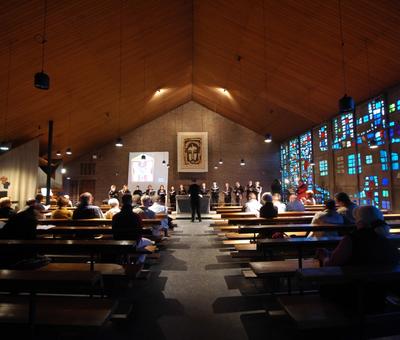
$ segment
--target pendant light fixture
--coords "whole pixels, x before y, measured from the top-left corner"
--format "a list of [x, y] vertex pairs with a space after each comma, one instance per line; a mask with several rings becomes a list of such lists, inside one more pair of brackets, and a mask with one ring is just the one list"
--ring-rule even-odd
[[241, 159], [240, 164], [240, 166], [245, 166], [246, 164], [244, 160], [245, 159]]
[[72, 151], [71, 148], [67, 148], [65, 153], [67, 153], [65, 154], [69, 156], [72, 155]]
[[12, 43], [10, 43], [9, 48], [9, 58], [8, 62], [7, 81], [5, 104], [5, 107], [3, 117], [4, 121], [3, 122], [3, 140], [0, 144], [0, 151], [9, 151], [11, 148], [11, 143], [7, 141], [7, 120], [9, 105], [10, 80], [11, 78], [11, 70], [12, 48]]
[[44, 72], [45, 48], [45, 45], [47, 42], [46, 30], [47, 26], [47, 0], [44, 0], [44, 13], [43, 30], [41, 35], [38, 35], [38, 38], [40, 38], [40, 43], [42, 46], [42, 67], [41, 71], [35, 74], [34, 77], [34, 86], [39, 89], [44, 90], [48, 90], [50, 86], [50, 79], [48, 75]]
[[265, 136], [264, 141], [266, 143], [270, 143], [272, 142], [272, 138], [271, 134], [267, 133]]
[[340, 99], [339, 100], [339, 112], [341, 113], [350, 112], [354, 112], [355, 110], [355, 104], [354, 99], [350, 96], [347, 95], [347, 88], [346, 69], [344, 49], [343, 23], [342, 12], [341, 0], [338, 0], [339, 23], [340, 33], [341, 46], [342, 66], [343, 80], [344, 96]]
[[[266, 104], [268, 110], [268, 86], [267, 65], [267, 56], [266, 49], [267, 51], [266, 44], [267, 39], [266, 28], [266, 17], [265, 4], [265, 0], [263, 0], [263, 7], [262, 11], [263, 15], [263, 34], [264, 32], [263, 47], [264, 66], [264, 70], [265, 84], [264, 82], [265, 88], [265, 92]], [[272, 141], [272, 137], [270, 133], [266, 133], [264, 140], [265, 143], [271, 143]]]
[[57, 151], [56, 154], [57, 157], [61, 157], [62, 155], [61, 151]]
[[122, 22], [123, 4], [123, 0], [120, 0], [120, 7], [119, 38], [119, 83], [118, 104], [118, 113], [117, 122], [118, 126], [117, 128], [118, 132], [118, 136], [116, 140], [115, 145], [117, 147], [123, 147], [123, 143], [122, 139], [120, 135], [120, 128], [121, 112], [121, 108], [122, 86]]

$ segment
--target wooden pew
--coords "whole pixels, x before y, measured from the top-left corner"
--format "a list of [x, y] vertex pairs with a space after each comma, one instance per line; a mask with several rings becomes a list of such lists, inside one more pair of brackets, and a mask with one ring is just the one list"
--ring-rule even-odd
[[57, 272], [57, 271], [40, 272], [32, 270], [0, 270], [0, 289], [4, 292], [25, 292], [29, 293], [29, 297], [17, 296], [0, 296], [0, 322], [11, 323], [24, 323], [30, 325], [32, 332], [37, 324], [43, 325], [82, 326], [102, 326], [109, 317], [114, 306], [114, 302], [106, 299], [90, 299], [65, 297], [61, 298], [52, 296], [50, 297], [38, 297], [37, 292], [47, 291], [49, 287], [54, 288], [63, 289], [67, 294], [71, 286], [86, 286], [93, 289], [96, 285], [102, 286], [102, 278], [99, 272], [93, 271], [80, 272], [72, 271]]
[[356, 283], [355, 286], [360, 290], [359, 293], [355, 293], [358, 305], [357, 310], [353, 311], [349, 311], [342, 306], [329, 299], [324, 299], [317, 295], [287, 296], [277, 299], [286, 312], [295, 323], [299, 329], [310, 329], [326, 327], [334, 327], [348, 325], [355, 325], [359, 327], [360, 336], [365, 329], [365, 323], [386, 320], [389, 322], [396, 320], [400, 320], [400, 311], [398, 310], [370, 315], [366, 314], [364, 307], [362, 290], [365, 284], [378, 283], [382, 284], [400, 281], [400, 265], [395, 266], [371, 266], [349, 267], [333, 267], [311, 268], [303, 269], [298, 271], [298, 276], [302, 282], [311, 282], [320, 284], [329, 283], [330, 285], [340, 283]]
[[[48, 239], [38, 239], [34, 240], [0, 240], [0, 254], [16, 254], [20, 252], [24, 252], [46, 254], [90, 254], [90, 270], [95, 270], [95, 257], [102, 254], [121, 255], [125, 255], [139, 252], [135, 248], [135, 241], [103, 240], [70, 240]], [[144, 250], [140, 253], [150, 253], [150, 251]]]
[[[111, 219], [79, 219], [75, 220], [69, 219], [39, 219], [39, 225], [45, 225], [68, 226], [92, 226], [109, 225], [113, 224]], [[156, 225], [160, 224], [163, 219], [167, 217], [167, 215], [156, 215], [156, 218], [152, 219], [142, 219], [143, 225]]]
[[[261, 239], [257, 240], [257, 243], [260, 247], [265, 257], [267, 249], [272, 249], [276, 248], [283, 249], [289, 249], [296, 250], [298, 255], [298, 264], [300, 269], [302, 268], [303, 252], [304, 249], [309, 248], [314, 249], [318, 248], [331, 247], [335, 246], [341, 241], [342, 237], [338, 236], [332, 237], [307, 237], [275, 239]], [[400, 244], [400, 235], [391, 235], [387, 237], [398, 245]]]

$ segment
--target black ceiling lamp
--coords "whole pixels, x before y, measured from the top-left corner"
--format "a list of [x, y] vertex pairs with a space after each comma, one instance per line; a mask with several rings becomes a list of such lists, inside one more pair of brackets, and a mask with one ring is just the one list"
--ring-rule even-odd
[[272, 141], [272, 135], [268, 133], [265, 135], [264, 142], [267, 143], [271, 143]]
[[142, 154], [141, 157], [142, 160], [145, 160], [146, 159], [146, 155], [144, 154]]
[[343, 81], [344, 93], [345, 93], [343, 97], [339, 100], [339, 112], [342, 113], [351, 112], [355, 112], [355, 103], [354, 99], [350, 96], [347, 95], [346, 69], [344, 49], [343, 25], [343, 24], [341, 0], [338, 0], [339, 21], [340, 35], [341, 45], [342, 65]]
[[42, 70], [34, 75], [34, 86], [39, 89], [44, 90], [48, 90], [50, 86], [50, 79], [48, 75], [44, 72], [45, 48], [45, 44], [47, 43], [46, 35], [47, 15], [47, 0], [44, 0], [44, 15], [43, 30], [42, 34], [37, 36], [40, 40], [41, 41], [39, 41], [42, 46]]
[[8, 73], [7, 71], [7, 85], [5, 95], [6, 95], [5, 102], [5, 108], [3, 118], [4, 119], [3, 124], [3, 136], [4, 140], [0, 143], [0, 151], [8, 151], [10, 150], [12, 145], [11, 142], [7, 141], [7, 120], [9, 105], [10, 80], [11, 78], [11, 70], [12, 48], [12, 43], [10, 43], [9, 48]]
[[121, 114], [121, 108], [122, 86], [122, 22], [123, 4], [123, 0], [120, 0], [120, 16], [119, 21], [120, 19], [119, 28], [119, 83], [118, 104], [118, 113], [117, 122], [118, 136], [116, 140], [115, 145], [117, 147], [123, 147], [123, 142], [121, 136], [120, 126]]
[[245, 163], [244, 159], [241, 159], [240, 164], [240, 166], [245, 166], [246, 163]]
[[61, 157], [62, 155], [61, 151], [57, 151], [56, 154], [57, 157]]

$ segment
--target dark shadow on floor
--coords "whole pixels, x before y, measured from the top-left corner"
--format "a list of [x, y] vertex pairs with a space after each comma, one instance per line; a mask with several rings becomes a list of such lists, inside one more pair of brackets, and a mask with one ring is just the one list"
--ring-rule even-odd
[[205, 270], [220, 270], [224, 269], [249, 268], [248, 263], [224, 263], [220, 264], [209, 264], [205, 266]]
[[221, 297], [216, 299], [212, 305], [214, 313], [231, 313], [249, 311], [265, 310], [266, 308], [270, 309], [275, 308], [279, 308], [274, 298], [270, 296], [233, 296], [231, 297]]

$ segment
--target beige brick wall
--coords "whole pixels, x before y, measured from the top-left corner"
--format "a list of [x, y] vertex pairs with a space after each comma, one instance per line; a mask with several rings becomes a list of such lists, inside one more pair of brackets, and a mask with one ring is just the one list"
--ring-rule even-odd
[[[180, 183], [188, 185], [193, 176], [211, 185], [211, 181], [217, 181], [221, 188], [226, 181], [232, 184], [238, 179], [244, 186], [250, 178], [254, 181], [259, 180], [265, 188], [269, 187], [273, 179], [279, 177], [279, 143], [265, 144], [262, 136], [242, 126], [235, 123], [212, 111], [196, 103], [191, 101], [136, 129], [123, 137], [124, 147], [116, 148], [111, 142], [67, 164], [68, 175], [72, 180], [87, 179], [96, 179], [96, 188], [94, 194], [97, 203], [107, 197], [108, 188], [113, 182], [119, 188], [127, 181], [129, 152], [169, 151], [169, 185], [173, 185], [177, 188]], [[209, 140], [209, 172], [197, 174], [185, 173], [177, 173], [177, 132], [189, 132], [192, 131], [207, 131]], [[81, 162], [96, 162], [96, 176], [79, 176]], [[221, 157], [225, 163], [216, 170], [213, 167]], [[243, 167], [239, 165], [241, 157], [245, 159], [247, 165]], [[92, 155], [95, 151], [99, 156], [97, 160], [93, 160]], [[69, 191], [68, 181], [65, 181], [64, 191]]]

